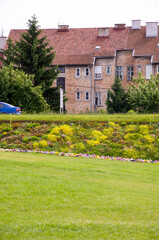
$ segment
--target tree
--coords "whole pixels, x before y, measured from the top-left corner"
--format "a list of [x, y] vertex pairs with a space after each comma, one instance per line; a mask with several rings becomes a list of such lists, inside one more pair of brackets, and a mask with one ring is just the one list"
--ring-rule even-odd
[[[60, 88], [58, 87], [54, 87], [50, 88], [44, 91], [43, 94], [43, 95], [50, 107], [50, 110], [57, 112], [59, 112], [60, 108]], [[64, 105], [65, 107], [65, 102], [69, 99], [65, 96], [65, 92], [63, 98]]]
[[24, 71], [25, 73], [34, 75], [34, 83], [33, 81], [34, 86], [41, 86], [42, 90], [46, 90], [52, 85], [54, 80], [57, 76], [57, 67], [52, 67], [52, 62], [55, 57], [55, 52], [53, 51], [53, 47], [49, 47], [49, 43], [46, 41], [47, 37], [45, 36], [40, 38], [42, 32], [39, 28], [37, 19], [34, 15], [28, 22], [28, 30], [21, 34], [20, 40], [14, 42], [10, 39], [7, 40], [8, 45], [8, 49], [4, 50], [3, 53], [5, 57], [3, 61], [4, 65], [8, 65], [12, 62], [16, 68]]
[[128, 103], [126, 99], [126, 95], [127, 95], [124, 89], [121, 84], [121, 80], [117, 77], [115, 77], [115, 79], [114, 83], [111, 88], [111, 90], [108, 90], [107, 98], [106, 102], [107, 108], [108, 113], [118, 113], [127, 112], [129, 110]]
[[147, 80], [140, 74], [139, 75], [137, 79], [133, 79], [134, 84], [133, 82], [128, 88], [127, 95], [127, 99], [132, 109], [139, 112], [144, 113], [158, 113], [159, 111], [159, 74], [155, 77], [151, 76], [151, 79]]
[[15, 70], [14, 69], [12, 64], [8, 66], [2, 66], [2, 68], [0, 72], [0, 101], [3, 101], [12, 104], [16, 106], [22, 107], [22, 110], [28, 112], [39, 112], [49, 110], [49, 107], [42, 95], [41, 87], [40, 86], [34, 87], [33, 84], [33, 77], [34, 76], [25, 74], [23, 71], [17, 70], [19, 69]]

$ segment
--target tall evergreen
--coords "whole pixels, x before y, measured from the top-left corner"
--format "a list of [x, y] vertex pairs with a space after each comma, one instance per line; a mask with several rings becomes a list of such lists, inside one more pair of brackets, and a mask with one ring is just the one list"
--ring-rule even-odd
[[12, 62], [14, 66], [28, 74], [34, 74], [34, 86], [41, 86], [43, 90], [48, 89], [52, 84], [54, 80], [57, 76], [57, 67], [52, 67], [52, 62], [55, 57], [55, 52], [53, 51], [53, 47], [49, 47], [49, 43], [47, 41], [47, 36], [42, 37], [42, 30], [40, 30], [37, 19], [35, 15], [27, 22], [28, 30], [21, 34], [19, 41], [12, 42], [12, 40], [8, 39], [8, 49], [4, 50], [5, 61], [3, 59], [4, 64], [8, 65]]
[[124, 89], [121, 84], [121, 80], [117, 77], [115, 77], [115, 79], [114, 83], [111, 88], [111, 90], [108, 90], [107, 101], [106, 99], [107, 111], [110, 113], [120, 113], [125, 112], [130, 109], [128, 109], [128, 103], [126, 97], [127, 95]]

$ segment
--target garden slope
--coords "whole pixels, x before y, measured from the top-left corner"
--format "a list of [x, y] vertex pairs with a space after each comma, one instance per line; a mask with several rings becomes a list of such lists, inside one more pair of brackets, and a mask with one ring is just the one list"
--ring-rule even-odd
[[145, 124], [127, 124], [123, 122], [116, 124], [113, 122], [105, 122], [101, 123], [97, 122], [88, 122], [60, 124], [51, 123], [43, 124], [39, 122], [17, 122], [11, 123], [1, 123], [0, 128], [0, 148], [36, 150], [50, 151], [80, 153], [95, 154], [100, 156], [123, 157], [138, 159], [138, 158], [145, 159], [159, 160], [159, 156], [158, 152], [159, 146], [159, 127], [157, 123]]

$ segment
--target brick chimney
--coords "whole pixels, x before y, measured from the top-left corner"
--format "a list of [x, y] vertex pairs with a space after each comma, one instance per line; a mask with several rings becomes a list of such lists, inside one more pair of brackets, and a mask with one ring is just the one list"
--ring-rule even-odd
[[124, 30], [126, 26], [126, 24], [115, 24], [114, 29], [115, 30]]
[[109, 28], [98, 28], [98, 37], [108, 37], [109, 35]]
[[146, 37], [157, 37], [158, 35], [158, 22], [146, 22]]
[[132, 29], [136, 30], [137, 29], [141, 29], [141, 25], [140, 24], [141, 20], [132, 20]]
[[58, 32], [65, 32], [69, 31], [69, 25], [63, 25], [59, 24], [58, 27]]

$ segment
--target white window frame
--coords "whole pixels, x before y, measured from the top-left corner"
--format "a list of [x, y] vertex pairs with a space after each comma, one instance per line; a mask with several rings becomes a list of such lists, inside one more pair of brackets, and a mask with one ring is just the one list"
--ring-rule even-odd
[[79, 101], [80, 101], [81, 95], [80, 91], [76, 91], [76, 100]]
[[[88, 101], [90, 100], [90, 93], [89, 92], [85, 92], [85, 100]], [[88, 93], [88, 98], [87, 96]]]
[[159, 72], [159, 65], [157, 65], [157, 75]]
[[[87, 67], [85, 69], [85, 75], [87, 78], [90, 74], [90, 69], [91, 68]], [[88, 71], [88, 72], [87, 73], [87, 71]]]
[[[95, 100], [94, 98], [95, 103], [94, 101], [95, 106], [102, 106], [102, 93], [100, 92], [95, 92]], [[97, 100], [97, 104], [96, 105], [96, 100]]]
[[80, 68], [76, 68], [76, 75], [75, 73], [77, 79], [78, 78], [79, 78], [81, 73], [81, 69]]
[[95, 79], [102, 79], [102, 66], [95, 66]]
[[109, 75], [111, 74], [111, 67], [112, 66], [108, 65], [106, 67], [106, 74]]
[[121, 81], [123, 78], [123, 66], [116, 66], [116, 75]]
[[146, 65], [146, 79], [151, 79], [151, 74], [153, 73], [152, 70], [152, 65]]

